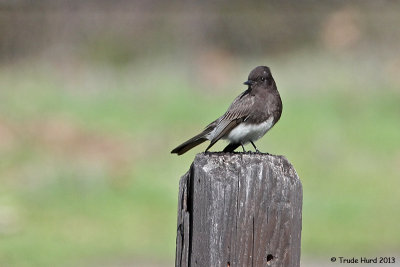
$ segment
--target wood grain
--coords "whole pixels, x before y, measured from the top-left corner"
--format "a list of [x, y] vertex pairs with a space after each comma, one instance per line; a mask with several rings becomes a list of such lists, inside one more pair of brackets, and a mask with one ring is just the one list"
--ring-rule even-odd
[[300, 258], [302, 211], [302, 185], [293, 167], [285, 157], [257, 153], [202, 153], [197, 155], [188, 172], [181, 178], [178, 203], [178, 221], [176, 245], [176, 266], [288, 266], [292, 267], [300, 266]]

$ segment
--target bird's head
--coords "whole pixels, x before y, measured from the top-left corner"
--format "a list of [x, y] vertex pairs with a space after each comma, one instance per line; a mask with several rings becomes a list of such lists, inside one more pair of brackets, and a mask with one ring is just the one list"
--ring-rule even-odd
[[244, 84], [249, 86], [249, 88], [252, 88], [260, 86], [267, 88], [271, 86], [274, 82], [270, 69], [266, 66], [258, 66], [251, 71], [248, 77], [248, 79]]

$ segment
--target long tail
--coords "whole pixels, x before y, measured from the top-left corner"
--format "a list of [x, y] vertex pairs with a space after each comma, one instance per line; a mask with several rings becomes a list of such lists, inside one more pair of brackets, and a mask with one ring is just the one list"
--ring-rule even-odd
[[188, 140], [171, 151], [171, 153], [176, 153], [177, 155], [181, 155], [183, 154], [194, 147], [202, 143], [207, 140], [208, 140], [206, 137], [209, 132], [209, 131], [207, 128], [206, 130], [199, 134]]

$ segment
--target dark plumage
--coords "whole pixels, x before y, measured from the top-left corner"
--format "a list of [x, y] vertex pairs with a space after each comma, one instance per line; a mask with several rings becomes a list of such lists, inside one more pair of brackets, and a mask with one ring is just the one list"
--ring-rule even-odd
[[232, 152], [238, 147], [250, 142], [254, 147], [258, 151], [254, 144], [254, 142], [263, 136], [280, 118], [282, 110], [282, 102], [274, 80], [269, 68], [265, 66], [259, 66], [252, 70], [249, 75], [247, 80], [244, 84], [248, 85], [248, 89], [238, 96], [229, 107], [225, 114], [208, 125], [204, 131], [175, 148], [171, 153], [182, 154], [207, 140], [211, 141], [206, 150], [207, 152], [219, 139], [226, 139], [231, 142], [224, 150], [224, 152]]

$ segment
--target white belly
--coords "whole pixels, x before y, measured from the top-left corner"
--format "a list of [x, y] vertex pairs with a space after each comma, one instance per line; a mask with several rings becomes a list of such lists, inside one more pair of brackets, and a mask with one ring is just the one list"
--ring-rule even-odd
[[232, 130], [231, 131], [225, 138], [234, 143], [239, 143], [243, 144], [247, 143], [251, 141], [255, 141], [261, 138], [273, 125], [273, 117], [271, 116], [268, 120], [260, 124], [249, 124], [245, 122], [244, 122], [240, 124]]

